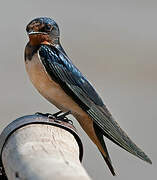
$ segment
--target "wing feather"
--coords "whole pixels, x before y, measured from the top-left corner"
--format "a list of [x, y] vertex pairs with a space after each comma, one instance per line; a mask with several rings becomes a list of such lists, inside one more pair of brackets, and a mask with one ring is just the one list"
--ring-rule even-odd
[[[42, 45], [40, 48], [39, 53], [41, 60], [50, 76], [58, 82], [66, 91], [68, 93], [69, 91], [73, 93], [74, 99], [78, 98], [81, 103], [80, 105], [89, 115], [94, 121], [103, 131], [105, 136], [121, 147], [143, 160], [147, 162], [151, 163], [151, 161], [147, 155], [139, 148], [135, 145], [123, 130], [122, 130], [118, 124], [113, 118], [107, 109], [102, 102], [101, 98], [98, 95], [91, 85], [75, 66], [72, 63], [65, 54], [63, 54], [58, 50], [54, 47], [51, 47], [47, 45]], [[50, 53], [47, 52], [52, 52]]]

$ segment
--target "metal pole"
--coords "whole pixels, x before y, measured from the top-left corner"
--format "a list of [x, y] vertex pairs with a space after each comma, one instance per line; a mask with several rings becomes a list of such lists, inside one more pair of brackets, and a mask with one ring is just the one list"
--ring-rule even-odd
[[21, 180], [25, 179], [34, 180], [66, 180], [64, 179], [73, 180], [91, 180], [80, 162], [82, 158], [82, 145], [81, 141], [74, 128], [73, 125], [62, 119], [49, 118], [45, 116], [39, 115], [31, 115], [29, 116], [25, 116], [14, 121], [5, 128], [0, 137], [1, 164], [7, 176], [8, 180]]

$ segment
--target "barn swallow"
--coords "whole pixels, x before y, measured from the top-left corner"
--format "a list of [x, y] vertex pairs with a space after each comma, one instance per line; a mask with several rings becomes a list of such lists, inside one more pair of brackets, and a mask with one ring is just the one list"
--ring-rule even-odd
[[57, 24], [53, 19], [45, 17], [41, 17], [33, 20], [27, 25], [26, 30], [29, 37], [29, 41], [25, 49], [25, 62], [26, 70], [28, 74], [30, 79], [35, 87], [39, 92], [42, 95], [51, 103], [55, 105], [59, 109], [63, 112], [70, 111], [72, 115], [76, 118], [79, 123], [90, 138], [98, 148], [107, 164], [112, 174], [115, 175], [115, 173], [106, 145], [104, 141], [103, 136], [105, 136], [112, 141], [127, 151], [138, 157], [143, 160], [151, 164], [152, 163], [148, 156], [134, 143], [120, 127], [117, 122], [116, 122], [91, 84], [72, 62], [64, 50], [60, 43], [60, 33], [59, 28]]

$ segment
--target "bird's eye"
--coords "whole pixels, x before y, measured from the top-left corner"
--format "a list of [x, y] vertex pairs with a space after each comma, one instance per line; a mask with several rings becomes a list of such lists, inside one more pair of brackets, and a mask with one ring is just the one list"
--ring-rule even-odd
[[53, 28], [54, 27], [49, 24], [48, 23], [45, 27], [45, 28], [47, 31], [51, 31]]

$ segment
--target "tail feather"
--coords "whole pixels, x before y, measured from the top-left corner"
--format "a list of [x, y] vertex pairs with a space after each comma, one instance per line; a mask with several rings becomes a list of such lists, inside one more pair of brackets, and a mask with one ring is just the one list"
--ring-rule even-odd
[[116, 174], [111, 162], [109, 157], [108, 156], [106, 157], [101, 153], [105, 161], [113, 176], [116, 176]]
[[100, 132], [102, 133], [108, 138], [115, 143], [127, 151], [145, 161], [151, 164], [153, 164], [152, 163], [149, 157], [135, 144], [121, 128], [108, 111], [105, 106], [103, 107], [99, 107], [95, 105], [93, 105], [88, 111], [88, 113], [93, 119], [95, 123], [99, 126], [102, 131]]
[[97, 126], [94, 122], [93, 125], [95, 132], [97, 136], [104, 151], [106, 155], [106, 156], [101, 152], [102, 155], [105, 161], [113, 176], [115, 176], [116, 175], [113, 167], [112, 164], [108, 151], [105, 143], [103, 137], [103, 133], [100, 131], [102, 131], [99, 126]]

